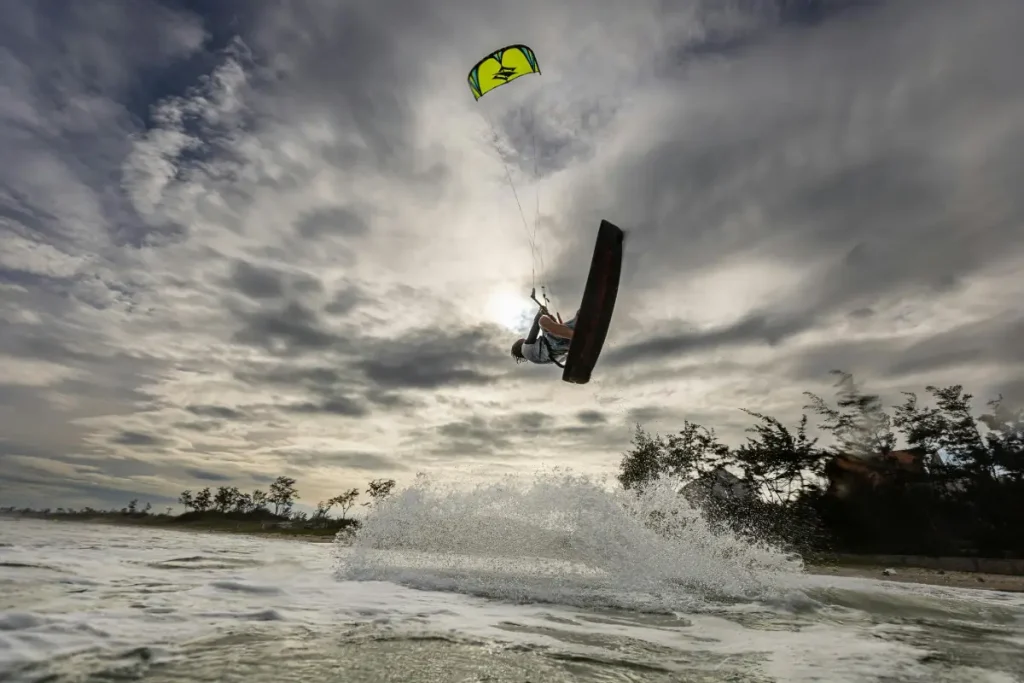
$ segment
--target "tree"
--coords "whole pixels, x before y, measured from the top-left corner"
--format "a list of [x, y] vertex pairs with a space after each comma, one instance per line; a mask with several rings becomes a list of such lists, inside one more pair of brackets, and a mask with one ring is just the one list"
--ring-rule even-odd
[[794, 500], [794, 496], [807, 490], [820, 488], [821, 477], [824, 472], [826, 453], [817, 448], [817, 439], [810, 439], [807, 434], [807, 415], [802, 416], [795, 433], [775, 418], [751, 411], [743, 410], [749, 415], [758, 419], [759, 423], [745, 430], [753, 435], [732, 453], [733, 464], [744, 472], [745, 478], [757, 489], [769, 494], [775, 503], [784, 505]]
[[362, 505], [366, 506], [377, 505], [390, 495], [396, 484], [395, 479], [375, 479], [369, 483], [366, 492], [372, 499]]
[[247, 514], [253, 510], [252, 494], [246, 493], [242, 493], [235, 487], [234, 492], [235, 496], [234, 501], [234, 511], [243, 514]]
[[983, 415], [978, 419], [987, 427], [988, 431], [984, 438], [991, 455], [992, 462], [1018, 483], [1024, 484], [1024, 408], [1010, 409], [1004, 405], [1002, 395], [988, 403], [990, 412]]
[[132, 499], [124, 510], [128, 514], [135, 514], [137, 511], [138, 499]]
[[730, 453], [729, 447], [719, 441], [715, 431], [684, 419], [684, 427], [679, 432], [668, 437], [662, 460], [662, 470], [670, 476], [682, 479], [695, 479], [706, 475], [721, 466], [727, 464]]
[[299, 497], [295, 487], [296, 479], [284, 476], [280, 476], [270, 485], [270, 494], [267, 500], [274, 505], [274, 515], [282, 514], [286, 516], [289, 514], [294, 503]]
[[186, 511], [194, 508], [195, 506], [191, 490], [185, 489], [180, 495], [178, 499], [178, 503], [183, 506]]
[[217, 488], [217, 492], [214, 496], [213, 501], [215, 507], [219, 512], [224, 513], [228, 512], [235, 504], [237, 492], [237, 488], [222, 486]]
[[212, 495], [209, 487], [206, 487], [193, 496], [193, 508], [198, 512], [204, 512], [210, 509], [212, 504]]
[[854, 381], [851, 374], [834, 369], [830, 374], [837, 376], [837, 408], [832, 408], [821, 398], [810, 392], [805, 392], [811, 403], [804, 408], [812, 410], [826, 419], [819, 427], [832, 435], [836, 442], [835, 449], [838, 453], [861, 456], [871, 456], [877, 454], [887, 454], [894, 449], [896, 438], [892, 430], [892, 420], [882, 407], [879, 395], [864, 394]]
[[328, 518], [328, 514], [335, 501], [333, 499], [329, 499], [331, 500], [318, 502], [314, 513], [312, 517], [312, 521], [320, 525], [325, 524]]
[[620, 472], [618, 479], [625, 489], [641, 489], [664, 475], [683, 480], [693, 480], [707, 475], [717, 468], [729, 462], [729, 447], [719, 441], [714, 430], [684, 419], [683, 429], [665, 438], [650, 435], [637, 423], [633, 439], [634, 448], [625, 454], [620, 462]]
[[935, 471], [946, 478], [977, 477], [992, 479], [995, 475], [993, 459], [970, 408], [971, 394], [963, 393], [960, 384], [944, 388], [929, 386], [925, 388], [936, 400], [936, 407], [924, 408], [919, 405], [916, 394], [904, 391], [905, 402], [896, 408], [895, 424], [903, 433], [909, 445], [934, 456], [944, 452], [949, 464], [935, 464]]
[[358, 488], [352, 488], [333, 498], [328, 501], [329, 506], [338, 505], [341, 509], [341, 513], [340, 520], [346, 520], [348, 511], [355, 505], [355, 501], [360, 493]]
[[255, 512], [265, 510], [268, 503], [268, 497], [267, 493], [259, 489], [257, 489], [252, 492], [251, 499], [251, 510]]
[[634, 447], [625, 454], [620, 462], [620, 472], [617, 478], [625, 489], [641, 489], [646, 485], [655, 480], [662, 474], [662, 464], [664, 444], [659, 436], [652, 437], [637, 423], [632, 441]]

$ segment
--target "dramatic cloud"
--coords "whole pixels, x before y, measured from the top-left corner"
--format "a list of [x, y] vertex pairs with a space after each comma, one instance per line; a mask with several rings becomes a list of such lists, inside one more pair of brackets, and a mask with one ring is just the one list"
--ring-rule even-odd
[[[961, 383], [983, 400], [998, 393], [1024, 401], [1020, 272], [1024, 269], [1024, 91], [1018, 86], [1024, 6], [1019, 1], [691, 0], [470, 2], [413, 0], [201, 3], [172, 0], [103, 0], [83, 5], [11, 0], [0, 26], [0, 468], [0, 502], [19, 505], [123, 505], [132, 498], [172, 505], [182, 489], [221, 485], [263, 487], [281, 473], [296, 477], [306, 504], [379, 476], [407, 478], [422, 470], [477, 477], [555, 463], [591, 472], [613, 470], [638, 421], [663, 434], [689, 419], [715, 426], [727, 440], [742, 437], [744, 407], [796, 419], [808, 390], [828, 392], [831, 368], [848, 369], [889, 398], [931, 383]], [[589, 386], [566, 385], [550, 367], [516, 366], [508, 352], [532, 315], [526, 293], [543, 283], [564, 315], [578, 308], [597, 226], [604, 217], [629, 230], [620, 298], [604, 354]], [[535, 48], [543, 69], [475, 102], [464, 80], [469, 67], [489, 50], [520, 41]]]

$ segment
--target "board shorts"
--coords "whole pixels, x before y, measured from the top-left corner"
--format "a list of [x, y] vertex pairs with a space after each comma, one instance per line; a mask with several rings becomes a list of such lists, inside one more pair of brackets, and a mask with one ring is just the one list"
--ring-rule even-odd
[[[571, 341], [570, 339], [554, 336], [546, 332], [541, 332], [553, 354], [560, 355], [568, 353]], [[574, 330], [578, 315], [578, 310], [577, 314], [569, 320], [562, 323], [567, 327]]]

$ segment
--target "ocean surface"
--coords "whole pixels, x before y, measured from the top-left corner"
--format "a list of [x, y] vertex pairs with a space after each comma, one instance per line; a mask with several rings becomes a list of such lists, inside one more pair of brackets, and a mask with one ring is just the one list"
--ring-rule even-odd
[[810, 575], [798, 560], [774, 549], [711, 533], [695, 511], [679, 507], [657, 530], [639, 519], [666, 500], [630, 501], [581, 479], [555, 477], [521, 486], [502, 482], [464, 492], [422, 483], [398, 494], [370, 515], [361, 534], [345, 544], [66, 522], [0, 519], [0, 681], [192, 681], [300, 682], [560, 683], [570, 681], [777, 682], [1005, 683], [1024, 680], [1024, 595]]

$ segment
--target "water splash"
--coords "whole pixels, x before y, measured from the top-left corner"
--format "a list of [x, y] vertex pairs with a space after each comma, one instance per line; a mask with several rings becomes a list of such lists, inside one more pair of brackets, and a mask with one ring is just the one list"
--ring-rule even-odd
[[642, 495], [607, 486], [603, 480], [558, 470], [527, 477], [512, 476], [466, 490], [422, 476], [372, 511], [350, 544], [339, 539], [337, 576], [345, 580], [383, 580], [423, 589], [453, 591], [510, 600], [665, 611], [692, 609], [707, 601], [766, 598], [776, 595], [802, 567], [801, 561], [766, 543], [753, 543], [731, 533], [712, 531], [703, 515], [676, 492], [680, 483], [665, 479], [649, 487]]

